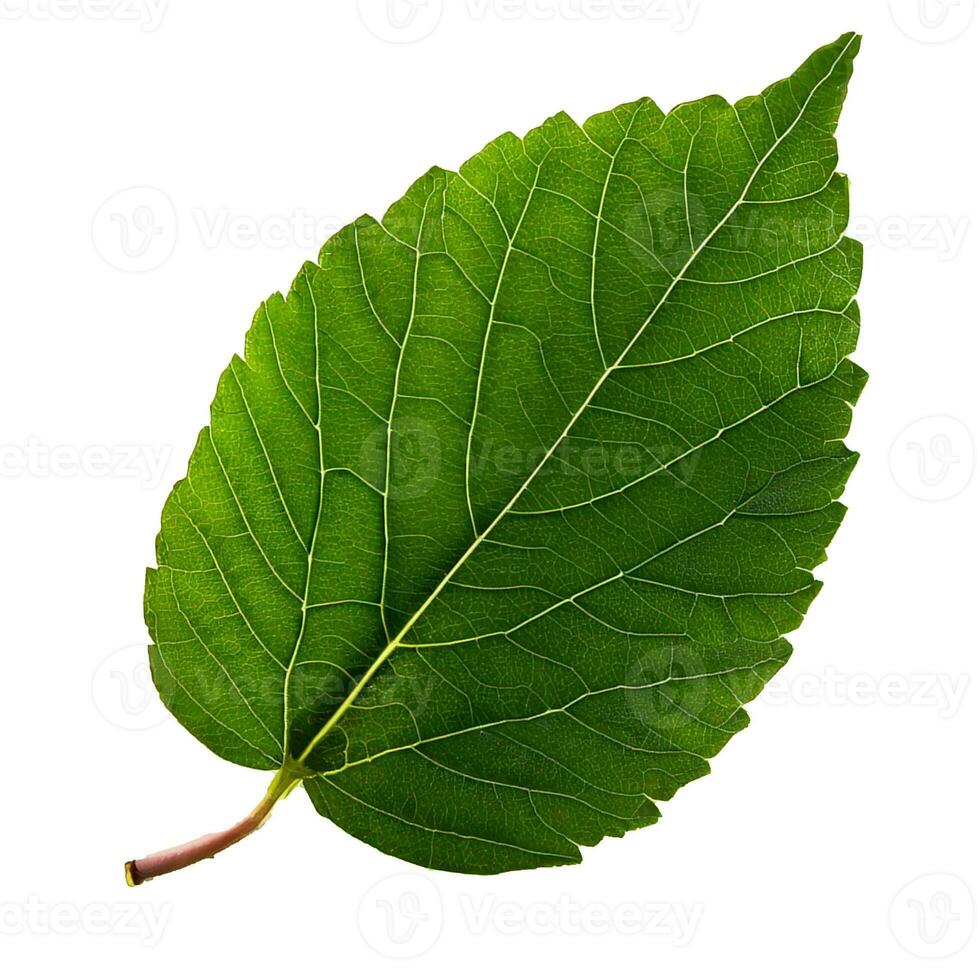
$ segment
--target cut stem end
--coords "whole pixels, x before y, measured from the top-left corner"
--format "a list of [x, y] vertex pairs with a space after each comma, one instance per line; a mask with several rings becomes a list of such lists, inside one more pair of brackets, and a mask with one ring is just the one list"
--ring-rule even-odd
[[287, 763], [274, 777], [263, 799], [248, 816], [224, 831], [208, 834], [195, 840], [150, 855], [141, 859], [127, 861], [125, 865], [126, 882], [132, 888], [152, 878], [160, 876], [212, 857], [246, 837], [262, 826], [277, 802], [285, 796], [310, 773], [299, 770], [293, 763]]

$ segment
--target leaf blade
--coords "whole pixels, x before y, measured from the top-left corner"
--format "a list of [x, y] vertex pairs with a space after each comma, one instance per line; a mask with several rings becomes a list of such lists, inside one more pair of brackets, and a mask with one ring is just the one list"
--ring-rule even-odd
[[[742, 707], [790, 654], [787, 641], [819, 587], [810, 575], [843, 516], [837, 499], [855, 458], [841, 442], [865, 376], [847, 358], [856, 341], [860, 251], [844, 237], [847, 184], [837, 176], [833, 133], [858, 40], [849, 34], [811, 57], [791, 78], [733, 106], [714, 96], [663, 114], [645, 99], [577, 125], [562, 113], [521, 140], [508, 133], [453, 173], [431, 170], [378, 223], [365, 217], [335, 236], [286, 298], [268, 303], [234, 379], [241, 393], [211, 430], [235, 434], [249, 459], [267, 464], [196, 493], [178, 487], [164, 527], [182, 508], [188, 519], [161, 536], [161, 571], [151, 576], [146, 605], [154, 639], [184, 658], [171, 709], [218, 754], [252, 765], [293, 756], [323, 775], [306, 783], [319, 812], [382, 849], [426, 865], [481, 873], [579, 860], [578, 846], [656, 821], [657, 804], [696, 775], [747, 719]], [[232, 628], [208, 672], [188, 631], [206, 614], [185, 616], [169, 568], [172, 537], [190, 574], [208, 576], [213, 611]], [[252, 657], [219, 699], [206, 692], [246, 648]], [[190, 473], [214, 476], [215, 463], [198, 444]], [[317, 480], [304, 470], [313, 426]], [[247, 486], [251, 520], [232, 487]], [[271, 722], [279, 710], [284, 734], [277, 747]], [[263, 408], [254, 415], [245, 396], [252, 386]], [[195, 522], [182, 497], [209, 517]], [[275, 323], [291, 340], [278, 352]], [[261, 431], [278, 433], [270, 450]]]

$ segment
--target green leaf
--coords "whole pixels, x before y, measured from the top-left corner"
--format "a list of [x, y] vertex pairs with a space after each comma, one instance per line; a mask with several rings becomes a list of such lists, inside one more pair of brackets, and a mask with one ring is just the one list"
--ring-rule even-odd
[[859, 39], [851, 33], [812, 55], [791, 77], [733, 106], [716, 95], [663, 112], [646, 98], [594, 116], [581, 127], [562, 112], [521, 139], [507, 132], [454, 172], [433, 168], [379, 222], [365, 215], [335, 235], [292, 285], [262, 305], [247, 336], [244, 359], [235, 357], [220, 379], [210, 422], [166, 505], [145, 601], [153, 675], [165, 703], [185, 727], [222, 758], [258, 769], [283, 769], [266, 809], [300, 778], [318, 811], [363, 841], [419, 865], [480, 874], [579, 861], [580, 847], [657, 821], [660, 802], [709, 769], [708, 761], [748, 720], [743, 709], [791, 653], [784, 635], [798, 627], [820, 584], [812, 576], [845, 512], [837, 500], [857, 456], [842, 444], [865, 374], [848, 359], [858, 335], [859, 245], [843, 236], [848, 215], [847, 180], [837, 173], [834, 132]]

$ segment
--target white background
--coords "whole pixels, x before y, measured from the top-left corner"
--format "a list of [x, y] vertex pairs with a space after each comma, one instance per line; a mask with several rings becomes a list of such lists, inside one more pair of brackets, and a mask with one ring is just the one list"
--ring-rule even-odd
[[[972, 0], [817, 2], [702, 0], [392, 0], [301, 2], [297, 0], [0, 0], [2, 348], [0, 354], [0, 565], [4, 782], [0, 852], [0, 966], [8, 977], [103, 976], [368, 976], [395, 966], [407, 977], [604, 976], [703, 978], [738, 972], [767, 980], [836, 976], [975, 978], [980, 958], [972, 900], [980, 897], [976, 560], [980, 482], [972, 479], [978, 412], [978, 96], [980, 25]], [[646, 93], [664, 108], [717, 91], [734, 100], [786, 75], [814, 48], [851, 28], [866, 35], [840, 129], [841, 168], [852, 177], [853, 232], [867, 242], [859, 361], [871, 374], [848, 442], [864, 454], [845, 495], [850, 511], [820, 574], [827, 584], [798, 634], [792, 663], [752, 708], [753, 724], [714, 761], [714, 772], [665, 805], [662, 823], [587, 851], [582, 866], [481, 878], [423, 872], [372, 850], [318, 817], [301, 791], [283, 802], [262, 832], [217, 859], [130, 891], [123, 883], [123, 860], [230, 823], [256, 803], [268, 778], [215, 758], [161, 709], [146, 679], [141, 593], [163, 502], [204, 422], [219, 372], [240, 345], [258, 301], [285, 286], [330, 230], [366, 211], [377, 215], [433, 162], [452, 168], [506, 128], [521, 133], [562, 107], [578, 119]]]

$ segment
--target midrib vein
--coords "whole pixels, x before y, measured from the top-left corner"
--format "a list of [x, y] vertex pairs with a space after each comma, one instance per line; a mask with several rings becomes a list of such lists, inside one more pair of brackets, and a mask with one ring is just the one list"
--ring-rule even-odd
[[479, 534], [394, 637], [387, 644], [328, 720], [313, 737], [296, 761], [302, 765], [345, 714], [377, 672], [398, 648], [403, 640], [440, 595], [455, 575], [512, 509], [577, 423], [608, 379], [619, 367], [667, 301], [692, 264], [743, 203], [756, 178], [770, 157], [799, 123], [816, 92], [831, 76], [854, 42], [853, 36], [834, 60], [827, 71], [813, 86], [791, 123], [757, 162], [737, 199], [701, 242], [670, 282], [649, 314], [614, 362], [605, 369], [580, 406], [571, 417], [561, 433], [518, 489], [485, 529]]

